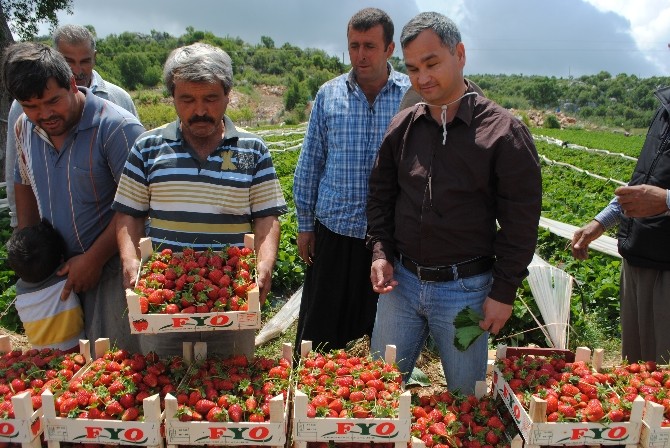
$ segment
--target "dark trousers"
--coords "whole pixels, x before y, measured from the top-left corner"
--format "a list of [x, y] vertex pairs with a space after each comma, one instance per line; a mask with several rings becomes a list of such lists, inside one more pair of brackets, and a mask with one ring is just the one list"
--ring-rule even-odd
[[365, 246], [364, 240], [340, 235], [331, 231], [317, 221], [315, 225], [315, 254], [313, 264], [307, 268], [301, 301], [295, 347], [298, 351], [302, 340], [311, 340], [313, 349], [326, 350], [344, 348], [348, 342], [366, 335], [370, 336], [374, 325], [378, 295], [372, 289], [370, 278], [370, 270], [372, 253]]

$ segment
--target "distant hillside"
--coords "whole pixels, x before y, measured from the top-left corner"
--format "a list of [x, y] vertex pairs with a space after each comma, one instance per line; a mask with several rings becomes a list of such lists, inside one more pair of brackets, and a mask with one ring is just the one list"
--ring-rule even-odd
[[[97, 41], [97, 68], [105, 77], [136, 93], [135, 98], [151, 103], [157, 100], [144, 91], [160, 87], [163, 65], [170, 51], [176, 47], [202, 41], [221, 47], [228, 52], [233, 60], [235, 75], [235, 90], [249, 99], [249, 110], [244, 109], [244, 105], [239, 108], [242, 119], [255, 119], [259, 108], [264, 108], [262, 99], [276, 99], [281, 94], [281, 110], [272, 112], [267, 121], [301, 122], [306, 119], [306, 107], [320, 86], [329, 79], [350, 69], [339, 58], [330, 56], [323, 50], [297, 47], [286, 43], [278, 48], [270, 37], [262, 36], [260, 44], [251, 45], [238, 38], [216, 36], [210, 32], [196, 30], [190, 26], [183, 35], [176, 37], [164, 32], [152, 31], [148, 34], [124, 32], [118, 35], [110, 35]], [[614, 77], [604, 70], [598, 74], [576, 78], [561, 78], [537, 76], [477, 74], [468, 76], [481, 86], [486, 95], [505, 107], [521, 110], [535, 109], [559, 111], [601, 125], [620, 127], [626, 129], [647, 127], [658, 104], [653, 92], [657, 87], [670, 85], [670, 77], [639, 78], [634, 75], [621, 74]], [[394, 57], [391, 62], [397, 70], [405, 71], [402, 61]]]

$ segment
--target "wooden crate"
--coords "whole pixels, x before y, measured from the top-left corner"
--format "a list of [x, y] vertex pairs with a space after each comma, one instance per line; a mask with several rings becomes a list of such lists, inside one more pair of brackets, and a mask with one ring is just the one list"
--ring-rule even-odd
[[646, 401], [645, 408], [642, 421], [643, 421], [640, 439], [640, 445], [645, 448], [670, 448], [670, 427], [663, 427], [661, 424], [664, 418], [664, 407], [657, 403]]
[[[639, 395], [634, 402], [629, 421], [623, 422], [600, 423], [584, 422], [546, 422], [546, 401], [532, 396], [529, 411], [524, 408], [497, 367], [494, 367], [492, 386], [495, 394], [500, 396], [505, 406], [511, 415], [526, 446], [534, 447], [548, 445], [625, 445], [632, 448], [639, 443], [642, 424], [642, 414], [644, 406], [644, 400]], [[528, 354], [546, 356], [558, 351], [551, 349], [537, 349], [509, 348], [502, 346], [498, 348], [497, 359], [512, 355]], [[569, 357], [576, 361], [590, 361], [592, 351], [587, 348], [581, 347]], [[512, 445], [520, 447], [521, 441], [515, 440]], [[560, 349], [559, 353], [566, 352]]]
[[[40, 436], [43, 434], [45, 425], [43, 413], [44, 405], [41, 409], [33, 410], [32, 400], [28, 391], [16, 395], [11, 398], [14, 409], [15, 418], [11, 419], [0, 419], [0, 443], [19, 443], [23, 448], [34, 447], [41, 447], [41, 440]], [[87, 340], [80, 340], [80, 352], [84, 357], [87, 364], [91, 361], [89, 343]], [[12, 350], [10, 338], [6, 334], [0, 337], [0, 353], [6, 353]], [[80, 375], [86, 368], [82, 368], [75, 376]]]
[[[307, 442], [325, 442], [332, 441], [336, 443], [358, 442], [369, 443], [394, 443], [395, 448], [406, 448], [410, 438], [411, 412], [410, 413], [411, 396], [409, 391], [405, 391], [399, 398], [398, 418], [326, 418], [322, 417], [308, 418], [307, 413], [308, 396], [297, 389], [294, 393], [292, 436], [296, 448], [306, 448]], [[396, 347], [390, 345], [386, 347], [385, 361], [390, 364], [395, 363]], [[303, 341], [301, 348], [301, 355], [306, 356], [311, 350], [311, 341]]]
[[[57, 416], [54, 396], [49, 390], [42, 393], [45, 424], [45, 430], [44, 434], [50, 448], [59, 448], [61, 442], [80, 443], [95, 443], [113, 445], [128, 445], [157, 447], [164, 448], [164, 439], [162, 431], [164, 416], [161, 411], [159, 394], [155, 394], [143, 400], [144, 421], [128, 421], [100, 419], [82, 419], [61, 417]], [[105, 338], [96, 340], [95, 347], [96, 358], [101, 358], [110, 347], [109, 339]], [[187, 348], [192, 344], [184, 344], [184, 358], [187, 363], [193, 362], [193, 352]], [[82, 375], [85, 369], [81, 369]]]
[[[236, 311], [186, 314], [182, 313], [173, 314], [141, 313], [139, 297], [132, 289], [126, 289], [126, 296], [128, 307], [128, 316], [132, 334], [158, 334], [176, 332], [209, 331], [254, 329], [260, 328], [261, 318], [259, 295], [258, 287], [248, 292], [248, 311]], [[150, 238], [143, 238], [140, 242], [142, 265], [148, 260], [153, 251]], [[246, 234], [245, 239], [245, 247], [254, 248], [253, 235]]]
[[[182, 422], [176, 416], [178, 405], [177, 399], [168, 393], [165, 400], [165, 432], [168, 448], [178, 445], [187, 446], [199, 446], [204, 445], [215, 446], [254, 445], [282, 447], [286, 445], [289, 416], [290, 389], [289, 396], [285, 404], [283, 395], [278, 395], [270, 400], [270, 422], [218, 422], [198, 421]], [[204, 359], [206, 352], [206, 343], [199, 342], [194, 344], [195, 359]], [[292, 360], [292, 344], [283, 344], [283, 358]]]

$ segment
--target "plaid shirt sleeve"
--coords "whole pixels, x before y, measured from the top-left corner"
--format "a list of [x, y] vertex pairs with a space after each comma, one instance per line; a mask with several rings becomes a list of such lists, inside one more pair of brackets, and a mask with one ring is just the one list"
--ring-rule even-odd
[[298, 163], [295, 171], [293, 191], [298, 221], [298, 232], [314, 232], [315, 210], [318, 194], [319, 181], [323, 173], [325, 165], [327, 144], [325, 136], [324, 119], [325, 121], [323, 91], [319, 91], [314, 102]]

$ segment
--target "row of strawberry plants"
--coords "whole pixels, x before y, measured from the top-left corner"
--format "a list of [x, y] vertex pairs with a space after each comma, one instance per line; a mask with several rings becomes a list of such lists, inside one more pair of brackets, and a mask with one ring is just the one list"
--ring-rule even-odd
[[626, 136], [621, 133], [614, 133], [610, 131], [601, 131], [581, 129], [556, 129], [540, 128], [531, 130], [533, 134], [544, 135], [589, 148], [607, 150], [611, 152], [620, 153], [633, 157], [638, 157], [646, 135], [642, 134]]
[[566, 163], [589, 172], [603, 177], [617, 180], [627, 182], [635, 166], [636, 162], [618, 157], [613, 157], [600, 153], [586, 152], [582, 150], [567, 148], [549, 143], [540, 141], [535, 142], [538, 153], [554, 161]]

